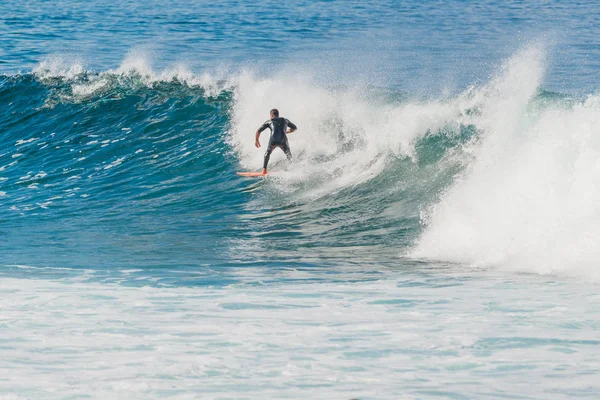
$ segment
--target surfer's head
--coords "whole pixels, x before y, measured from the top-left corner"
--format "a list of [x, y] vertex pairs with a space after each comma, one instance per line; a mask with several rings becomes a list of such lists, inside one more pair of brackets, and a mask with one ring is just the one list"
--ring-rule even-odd
[[279, 117], [279, 113], [278, 109], [274, 109], [276, 108], [270, 110], [270, 114], [271, 118], [275, 118]]

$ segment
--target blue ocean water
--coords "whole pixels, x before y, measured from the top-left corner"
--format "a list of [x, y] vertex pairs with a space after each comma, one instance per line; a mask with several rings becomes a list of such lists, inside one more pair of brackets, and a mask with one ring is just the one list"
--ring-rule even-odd
[[[0, 21], [0, 399], [134, 398], [335, 398], [346, 399], [597, 398], [600, 345], [599, 249], [600, 231], [600, 127], [598, 5], [583, 2], [359, 1], [214, 2], [177, 0], [169, 2], [8, 1]], [[267, 178], [249, 179], [236, 176], [235, 171], [260, 169], [267, 136], [262, 134], [263, 149], [254, 148], [254, 132], [275, 106], [300, 128], [288, 137], [295, 160], [288, 164], [282, 152], [274, 152]]]

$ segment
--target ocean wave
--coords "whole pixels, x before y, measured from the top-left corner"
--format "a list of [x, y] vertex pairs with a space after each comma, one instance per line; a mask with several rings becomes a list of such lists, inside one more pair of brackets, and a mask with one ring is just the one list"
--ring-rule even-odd
[[597, 225], [600, 215], [598, 182], [600, 178], [598, 164], [600, 148], [595, 129], [600, 121], [600, 99], [594, 95], [582, 101], [572, 101], [556, 95], [550, 103], [547, 98], [537, 98], [543, 75], [543, 56], [538, 52], [530, 50], [519, 53], [506, 63], [504, 70], [494, 81], [492, 88], [498, 99], [482, 106], [482, 117], [479, 124], [485, 132], [477, 146], [473, 160], [437, 203], [433, 204], [426, 216], [426, 228], [413, 251], [412, 255], [462, 263], [480, 267], [496, 266], [525, 272], [563, 274], [598, 278], [599, 253], [595, 245], [600, 236]]
[[[191, 219], [198, 222], [234, 215], [219, 239], [231, 251], [257, 255], [268, 251], [274, 256], [307, 258], [303, 253], [308, 247], [316, 254], [334, 254], [341, 258], [347, 249], [366, 258], [379, 254], [386, 260], [400, 255], [480, 266], [506, 266], [522, 271], [594, 274], [594, 264], [600, 255], [595, 250], [595, 141], [592, 128], [598, 124], [598, 100], [594, 95], [582, 101], [541, 89], [545, 60], [544, 50], [531, 45], [507, 60], [487, 84], [471, 87], [461, 93], [432, 100], [414, 99], [408, 94], [382, 87], [325, 85], [310, 77], [280, 73], [262, 77], [248, 71], [225, 74], [194, 74], [181, 65], [155, 72], [146, 56], [132, 53], [116, 69], [98, 72], [86, 70], [80, 63], [54, 58], [43, 61], [32, 73], [1, 77], [0, 101], [5, 108], [0, 120], [7, 129], [1, 140], [0, 168], [3, 216], [52, 219], [95, 214], [101, 222], [167, 217], [186, 235], [197, 235], [199, 230], [184, 223]], [[276, 173], [268, 180], [248, 181], [234, 176], [238, 169], [260, 169], [263, 151], [254, 148], [253, 133], [274, 106], [301, 128], [289, 137], [295, 161], [289, 166], [282, 153], [274, 152], [271, 167]], [[259, 244], [261, 236], [278, 233], [285, 238]], [[243, 236], [233, 227], [244, 220]], [[140, 230], [137, 221], [128, 228]]]

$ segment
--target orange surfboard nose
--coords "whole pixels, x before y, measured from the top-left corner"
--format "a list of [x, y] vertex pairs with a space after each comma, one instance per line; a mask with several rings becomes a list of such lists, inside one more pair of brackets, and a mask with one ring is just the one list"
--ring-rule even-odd
[[247, 177], [259, 177], [268, 175], [268, 172], [267, 174], [263, 174], [263, 172], [257, 172], [249, 171], [247, 172], [237, 172], [237, 175]]

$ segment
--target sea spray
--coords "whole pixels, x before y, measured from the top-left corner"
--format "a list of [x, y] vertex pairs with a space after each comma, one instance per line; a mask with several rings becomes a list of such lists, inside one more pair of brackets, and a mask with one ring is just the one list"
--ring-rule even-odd
[[587, 100], [575, 103], [555, 101], [536, 108], [531, 102], [540, 86], [543, 69], [543, 54], [536, 48], [524, 50], [507, 62], [504, 72], [492, 81], [481, 110], [481, 126], [485, 132], [477, 149], [475, 159], [439, 203], [432, 207], [429, 222], [412, 255], [419, 257], [465, 263], [477, 266], [499, 266], [525, 272], [573, 274], [597, 278], [599, 273], [600, 252], [595, 244], [600, 240], [600, 231], [597, 227], [600, 220], [600, 167], [600, 140], [595, 130], [600, 123], [600, 109], [597, 96], [590, 96]]

